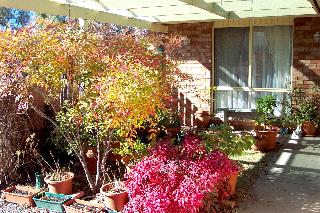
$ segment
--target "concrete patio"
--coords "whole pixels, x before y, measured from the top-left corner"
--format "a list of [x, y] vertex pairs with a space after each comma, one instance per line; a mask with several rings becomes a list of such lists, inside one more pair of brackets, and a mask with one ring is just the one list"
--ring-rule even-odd
[[305, 212], [320, 212], [320, 137], [310, 137], [298, 138], [291, 136], [278, 152], [269, 166], [261, 175], [253, 188], [253, 195], [251, 199], [243, 203], [240, 203], [240, 208], [235, 212], [244, 213], [283, 213], [288, 212], [292, 213]]

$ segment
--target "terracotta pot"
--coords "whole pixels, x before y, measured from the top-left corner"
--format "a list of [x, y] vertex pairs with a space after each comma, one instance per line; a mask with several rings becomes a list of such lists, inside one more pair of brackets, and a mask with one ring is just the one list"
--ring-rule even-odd
[[124, 207], [124, 206], [129, 200], [128, 193], [125, 191], [124, 191], [117, 193], [109, 191], [114, 185], [114, 183], [110, 183], [103, 185], [100, 190], [100, 192], [104, 199], [104, 205], [113, 210], [121, 212]]
[[132, 155], [126, 155], [122, 157], [121, 161], [124, 165], [128, 165], [131, 159], [132, 159]]
[[44, 181], [48, 184], [49, 192], [53, 193], [64, 194], [72, 194], [72, 185], [74, 174], [75, 173], [69, 172], [61, 172], [64, 173], [67, 177], [67, 179], [59, 181], [54, 181], [50, 180], [50, 177], [52, 176], [49, 175], [45, 177]]
[[255, 151], [267, 151], [274, 150], [276, 147], [276, 145], [277, 131], [270, 130], [260, 131], [256, 130], [256, 143], [250, 148]]
[[[24, 186], [14, 186], [7, 188], [3, 191], [5, 200], [8, 202], [17, 203], [22, 205], [33, 206], [34, 206], [35, 202], [31, 198], [40, 192], [40, 190], [34, 189], [30, 187]], [[15, 189], [29, 193], [26, 195], [18, 194], [13, 192]]]
[[238, 171], [236, 172], [235, 173], [230, 175], [229, 181], [230, 191], [230, 195], [234, 195], [236, 192], [236, 188], [238, 176], [239, 172]]
[[90, 174], [96, 174], [97, 172], [97, 151], [95, 147], [91, 147], [87, 149], [85, 160], [86, 160], [88, 169]]
[[315, 124], [313, 121], [305, 121], [302, 125], [303, 134], [306, 136], [315, 136], [317, 131]]
[[209, 112], [207, 111], [200, 111], [195, 114], [195, 123], [198, 127], [203, 128], [208, 128], [210, 124], [211, 118], [211, 116]]
[[167, 133], [171, 134], [172, 135], [176, 135], [180, 132], [181, 128], [182, 127], [167, 127], [166, 129]]
[[240, 163], [236, 161], [232, 160], [232, 163], [238, 167], [238, 170], [232, 174], [230, 176], [229, 180], [228, 184], [229, 182], [230, 195], [234, 195], [236, 193], [236, 189], [237, 181], [239, 173], [241, 173], [244, 169], [243, 165]]

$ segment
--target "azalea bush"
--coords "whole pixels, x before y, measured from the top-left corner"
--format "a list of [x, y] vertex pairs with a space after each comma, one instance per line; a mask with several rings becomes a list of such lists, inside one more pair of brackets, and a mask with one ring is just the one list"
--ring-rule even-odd
[[231, 163], [227, 156], [218, 151], [208, 152], [203, 142], [194, 134], [188, 133], [184, 138], [180, 145], [174, 145], [170, 139], [165, 139], [159, 142], [151, 151], [149, 156], [145, 158], [133, 168], [131, 172], [125, 175], [127, 179], [126, 184], [130, 199], [123, 212], [129, 213], [138, 212], [189, 212], [215, 212], [214, 208], [207, 208], [213, 205], [214, 200], [219, 201], [223, 195], [228, 193], [227, 181], [230, 174], [234, 173], [238, 168]]
[[[144, 123], [148, 121], [153, 122], [156, 116], [156, 110], [165, 108], [167, 100], [171, 97], [171, 92], [177, 81], [180, 73], [173, 62], [161, 51], [157, 50], [157, 46], [163, 45], [163, 39], [167, 40], [166, 44], [178, 43], [178, 38], [174, 39], [143, 35], [120, 35], [108, 33], [108, 29], [93, 25], [86, 30], [82, 29], [75, 21], [68, 23], [57, 23], [39, 20], [35, 25], [22, 28], [16, 31], [8, 30], [0, 32], [0, 79], [4, 79], [8, 82], [5, 89], [5, 93], [16, 93], [19, 97], [19, 101], [27, 106], [52, 123], [55, 129], [61, 136], [62, 144], [78, 158], [84, 170], [91, 189], [95, 191], [101, 186], [108, 156], [115, 133], [120, 131], [122, 138], [133, 138], [135, 134], [135, 129], [142, 127]], [[97, 173], [94, 177], [89, 173], [85, 159], [86, 148], [91, 145], [97, 146]], [[41, 97], [54, 113], [54, 118], [46, 114], [35, 104], [34, 94]], [[133, 147], [134, 141], [129, 140], [128, 144]], [[19, 85], [12, 89], [11, 84]]]

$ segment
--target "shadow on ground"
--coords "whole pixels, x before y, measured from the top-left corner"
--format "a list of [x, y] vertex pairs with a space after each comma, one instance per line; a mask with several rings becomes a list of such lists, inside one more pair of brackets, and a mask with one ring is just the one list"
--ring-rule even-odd
[[[234, 210], [240, 213], [262, 212], [260, 213], [287, 212], [293, 213], [296, 212], [320, 212], [320, 138], [308, 138], [306, 137], [301, 139], [294, 139], [292, 138], [283, 145], [277, 153], [268, 153], [260, 160], [267, 162], [269, 157], [273, 157], [272, 158], [267, 169], [262, 169], [259, 177], [253, 187], [251, 192], [246, 191], [246, 195], [249, 193], [248, 199], [238, 199], [241, 201], [239, 209]], [[248, 182], [246, 173], [245, 172], [239, 181], [239, 194], [243, 190], [241, 185]], [[259, 169], [254, 168], [257, 173]], [[262, 165], [260, 161], [258, 165]], [[246, 172], [253, 172], [249, 170]], [[250, 188], [249, 183], [247, 187]]]

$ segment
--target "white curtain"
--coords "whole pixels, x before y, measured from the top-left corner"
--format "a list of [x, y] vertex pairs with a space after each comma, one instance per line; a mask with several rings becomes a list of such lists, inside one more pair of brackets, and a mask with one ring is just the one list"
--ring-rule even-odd
[[[290, 71], [291, 67], [292, 47], [292, 26], [270, 26], [266, 27], [253, 27], [253, 39], [252, 68], [252, 88], [285, 88], [291, 80], [291, 75]], [[248, 87], [249, 65], [249, 27], [242, 28], [227, 28], [215, 29], [215, 86], [242, 87]], [[218, 111], [225, 109], [251, 109], [255, 108], [255, 99], [266, 93], [262, 92], [256, 92], [238, 91], [235, 90], [231, 91], [215, 91], [215, 104]], [[281, 97], [282, 93], [272, 93], [275, 95]]]
[[[249, 28], [221, 28], [219, 29], [215, 29], [215, 54], [216, 58], [215, 63], [216, 67], [215, 74], [215, 85], [218, 86], [243, 87], [248, 87], [249, 50]], [[215, 94], [215, 103], [218, 110], [225, 108], [248, 108], [248, 92], [230, 91], [217, 91]]]
[[290, 81], [291, 77], [290, 69], [291, 69], [292, 46], [291, 41], [292, 43], [292, 30], [291, 26], [272, 26], [268, 27], [253, 27], [253, 60], [252, 69], [253, 79], [252, 86], [258, 88], [283, 88], [288, 81]]
[[215, 85], [221, 86], [242, 87], [248, 86], [248, 71], [249, 41], [249, 28], [222, 28], [220, 29], [215, 29], [215, 52], [216, 60], [215, 62], [216, 66]]

